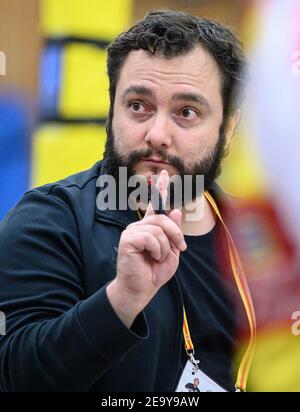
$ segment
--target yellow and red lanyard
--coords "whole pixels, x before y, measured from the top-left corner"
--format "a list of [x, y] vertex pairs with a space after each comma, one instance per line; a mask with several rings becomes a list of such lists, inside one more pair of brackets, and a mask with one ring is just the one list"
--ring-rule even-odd
[[[237, 391], [246, 391], [247, 380], [255, 350], [256, 340], [256, 318], [252, 300], [248, 285], [238, 253], [234, 242], [227, 227], [224, 222], [217, 206], [211, 195], [207, 191], [204, 193], [206, 198], [214, 210], [217, 216], [220, 220], [225, 230], [226, 237], [228, 248], [231, 265], [237, 287], [246, 311], [250, 328], [250, 338], [248, 346], [239, 366], [235, 387]], [[183, 333], [186, 351], [192, 362], [196, 367], [199, 362], [194, 359], [194, 347], [190, 333], [185, 309], [183, 306], [184, 321], [183, 319]]]

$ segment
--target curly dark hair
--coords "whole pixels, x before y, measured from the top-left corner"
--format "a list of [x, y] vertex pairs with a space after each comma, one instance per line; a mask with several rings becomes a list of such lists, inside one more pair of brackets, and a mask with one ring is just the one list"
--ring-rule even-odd
[[107, 69], [110, 83], [109, 89], [110, 99], [110, 106], [109, 121], [112, 121], [116, 87], [121, 69], [128, 55], [132, 51], [142, 49], [152, 54], [160, 55], [167, 59], [187, 53], [195, 48], [199, 44], [207, 50], [217, 63], [222, 81], [223, 124], [226, 124], [229, 115], [235, 108], [239, 107], [243, 97], [245, 87], [247, 83], [246, 60], [241, 44], [232, 31], [216, 22], [208, 19], [196, 17], [184, 12], [168, 10], [151, 11], [140, 21], [126, 32], [120, 34], [108, 47]]

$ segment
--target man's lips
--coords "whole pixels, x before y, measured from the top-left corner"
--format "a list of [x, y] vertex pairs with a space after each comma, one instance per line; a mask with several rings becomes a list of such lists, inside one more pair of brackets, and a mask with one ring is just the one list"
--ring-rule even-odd
[[142, 158], [141, 160], [143, 161], [155, 163], [160, 164], [164, 164], [169, 165], [170, 163], [160, 160], [162, 159], [150, 158]]

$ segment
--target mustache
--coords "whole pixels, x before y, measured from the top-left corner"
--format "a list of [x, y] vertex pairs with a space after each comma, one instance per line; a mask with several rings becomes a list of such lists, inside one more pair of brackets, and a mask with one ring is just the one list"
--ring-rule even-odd
[[154, 156], [159, 157], [163, 162], [167, 162], [176, 169], [179, 174], [183, 175], [185, 168], [184, 163], [179, 157], [170, 155], [164, 149], [160, 148], [154, 148], [150, 146], [143, 150], [135, 150], [121, 154], [115, 146], [115, 137], [112, 125], [111, 118], [107, 125], [107, 139], [104, 153], [103, 158], [107, 160], [112, 163], [116, 163], [120, 166], [127, 166], [129, 170], [133, 173], [133, 168], [136, 163], [144, 158], [148, 158]]
[[152, 157], [153, 156], [159, 157], [163, 162], [166, 162], [180, 171], [184, 169], [184, 165], [182, 161], [178, 157], [170, 155], [164, 150], [162, 149], [156, 149], [156, 150], [150, 147], [146, 149], [138, 151], [134, 151], [120, 156], [120, 160], [126, 160], [126, 162], [132, 165], [132, 164], [137, 162], [143, 159]]

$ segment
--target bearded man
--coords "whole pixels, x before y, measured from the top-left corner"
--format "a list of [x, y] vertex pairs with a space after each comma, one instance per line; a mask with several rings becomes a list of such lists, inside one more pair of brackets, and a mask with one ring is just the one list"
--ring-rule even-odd
[[[120, 391], [138, 392], [175, 391], [191, 363], [194, 374], [198, 369], [221, 389], [233, 390], [234, 382], [231, 374], [234, 343], [234, 309], [230, 299], [224, 273], [232, 268], [218, 260], [219, 235], [223, 230], [207, 194], [221, 207], [226, 198], [215, 182], [240, 116], [239, 105], [245, 83], [243, 72], [245, 58], [240, 44], [231, 31], [215, 22], [174, 11], [159, 11], [150, 13], [128, 31], [119, 35], [108, 47], [108, 72], [110, 83], [110, 108], [104, 159], [88, 170], [54, 183], [29, 191], [0, 224], [0, 308], [6, 315], [6, 335], [0, 339], [0, 390], [5, 391]], [[99, 193], [98, 178], [104, 175], [112, 176], [119, 185], [126, 184], [131, 176], [158, 176], [157, 186], [165, 202], [168, 194], [169, 179], [175, 176], [192, 176], [192, 196], [180, 205], [173, 201], [167, 214], [155, 213], [151, 203], [138, 210], [120, 208], [104, 210], [96, 206]], [[197, 218], [191, 220], [186, 217], [199, 200], [202, 206]], [[195, 177], [204, 176], [204, 191], [196, 188]], [[121, 167], [127, 167], [127, 181], [120, 176]]]

